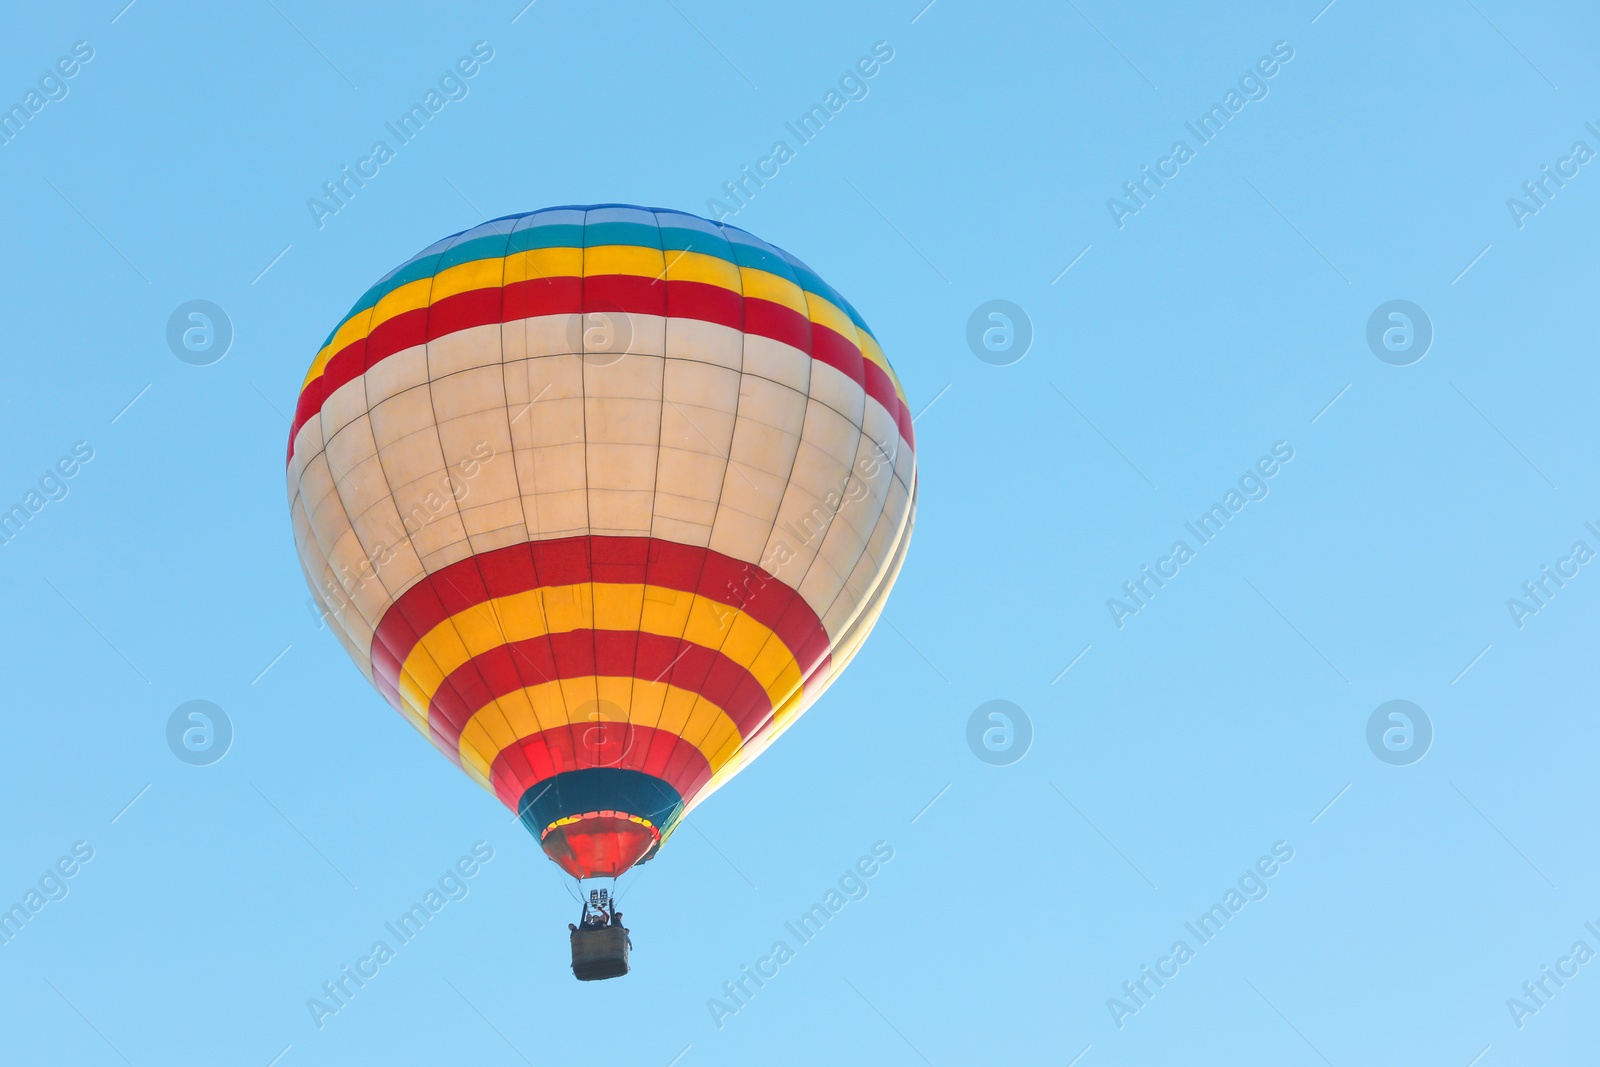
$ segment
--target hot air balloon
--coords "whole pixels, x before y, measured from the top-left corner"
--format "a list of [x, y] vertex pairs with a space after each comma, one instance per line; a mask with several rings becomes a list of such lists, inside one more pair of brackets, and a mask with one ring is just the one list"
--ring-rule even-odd
[[877, 341], [855, 309], [797, 258], [734, 227], [672, 210], [603, 205], [554, 208], [492, 220], [433, 244], [372, 286], [331, 333], [311, 364], [291, 423], [287, 479], [293, 533], [306, 579], [340, 643], [373, 686], [447, 757], [518, 815], [549, 857], [574, 879], [613, 878], [654, 855], [689, 811], [751, 762], [812, 705], [855, 655], [876, 622], [904, 559], [914, 520], [916, 485], [912, 422], [904, 393]]

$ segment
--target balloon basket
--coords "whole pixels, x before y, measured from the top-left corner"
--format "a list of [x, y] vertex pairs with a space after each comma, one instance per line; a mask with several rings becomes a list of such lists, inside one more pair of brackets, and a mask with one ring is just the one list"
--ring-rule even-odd
[[579, 924], [569, 926], [572, 956], [572, 967], [575, 977], [581, 981], [603, 980], [623, 976], [629, 972], [629, 952], [631, 945], [628, 931], [607, 890], [592, 891], [583, 907]]
[[629, 972], [629, 941], [627, 928], [617, 925], [590, 929], [580, 928], [571, 933], [572, 971], [579, 981], [603, 980], [622, 976]]

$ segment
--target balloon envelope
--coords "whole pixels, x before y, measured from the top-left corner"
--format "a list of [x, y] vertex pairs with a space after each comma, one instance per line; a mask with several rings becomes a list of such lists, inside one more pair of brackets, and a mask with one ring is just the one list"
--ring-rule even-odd
[[739, 229], [678, 212], [608, 205], [551, 209], [491, 221], [430, 246], [369, 289], [319, 350], [303, 386], [290, 433], [287, 480], [294, 535], [307, 580], [350, 657], [391, 704], [462, 770], [515, 811], [552, 859], [575, 877], [614, 876], [653, 854], [690, 808], [749, 763], [836, 679], [872, 628], [903, 560], [913, 523], [917, 487], [910, 413], [899, 382], [861, 316], [799, 260]]

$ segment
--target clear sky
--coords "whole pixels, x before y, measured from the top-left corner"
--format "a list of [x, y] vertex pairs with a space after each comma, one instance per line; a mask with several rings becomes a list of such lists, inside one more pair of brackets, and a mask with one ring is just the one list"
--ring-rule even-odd
[[[1204, 5], [926, 1], [739, 4], [718, 0], [425, 4], [95, 2], [10, 6], [0, 38], [3, 200], [0, 507], [28, 513], [0, 550], [6, 691], [0, 901], [39, 905], [0, 951], [1, 1060], [85, 1065], [461, 1063], [794, 1064], [1549, 1064], [1593, 1050], [1600, 1004], [1594, 631], [1600, 617], [1600, 481], [1593, 444], [1600, 105], [1593, 5], [1492, 0]], [[550, 205], [623, 201], [709, 213], [717, 196], [742, 226], [807, 261], [872, 323], [918, 414], [921, 507], [908, 561], [880, 627], [842, 681], [771, 751], [699, 810], [656, 860], [621, 880], [636, 969], [619, 982], [575, 983], [564, 958], [574, 899], [531, 838], [371, 691], [309, 609], [286, 514], [286, 417], [315, 349], [368, 284], [430, 242], [491, 217]], [[306, 1005], [465, 857], [451, 900], [320, 1028]], [[409, 144], [385, 131], [481, 41], [492, 53]], [[893, 857], [805, 944], [785, 929], [876, 847]], [[222, 310], [208, 351], [169, 345], [168, 319], [197, 299]], [[345, 204], [307, 205], [381, 139], [394, 151]], [[212, 748], [193, 755], [168, 722], [190, 700], [214, 704]], [[739, 1003], [724, 993], [781, 940], [793, 955]], [[833, 91], [842, 105], [807, 144], [787, 128]], [[739, 206], [722, 191], [748, 167], [778, 169]], [[881, 41], [893, 56], [863, 82], [840, 82]]]

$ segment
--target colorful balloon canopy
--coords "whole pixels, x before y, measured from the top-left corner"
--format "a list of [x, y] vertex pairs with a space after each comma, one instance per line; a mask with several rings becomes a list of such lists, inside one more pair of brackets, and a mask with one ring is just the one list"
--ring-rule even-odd
[[744, 767], [813, 703], [856, 653], [877, 619], [907, 551], [917, 496], [911, 417], [899, 382], [861, 316], [799, 260], [741, 230], [676, 211], [605, 205], [557, 208], [498, 219], [435, 243], [373, 286], [336, 327], [311, 365], [292, 421], [287, 478], [294, 535], [307, 579], [350, 657], [388, 701], [466, 773], [514, 810], [553, 860], [576, 878], [617, 875], [654, 852], [690, 809]]

